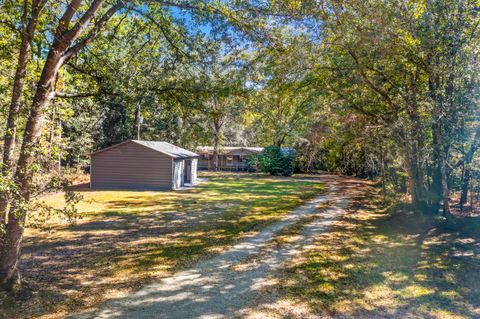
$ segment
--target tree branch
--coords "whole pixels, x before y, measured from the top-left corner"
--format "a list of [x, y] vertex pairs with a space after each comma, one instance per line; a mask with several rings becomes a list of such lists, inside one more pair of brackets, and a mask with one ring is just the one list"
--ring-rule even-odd
[[67, 63], [67, 66], [71, 68], [77, 72], [91, 77], [98, 81], [99, 81], [103, 78], [101, 76], [94, 74], [91, 73], [79, 67], [72, 63]]
[[327, 85], [328, 90], [333, 93], [339, 96], [343, 101], [347, 103], [349, 107], [358, 112], [368, 117], [375, 119], [381, 118], [383, 121], [388, 122], [388, 119], [383, 116], [384, 115], [379, 112], [375, 112], [366, 110], [360, 106], [353, 102], [347, 97], [338, 91], [334, 89], [331, 85]]
[[149, 14], [138, 9], [131, 7], [127, 7], [131, 10], [137, 13], [146, 18], [159, 28], [162, 33], [167, 41], [174, 50], [181, 53], [190, 59], [190, 55], [176, 45], [168, 33], [166, 29]]
[[61, 37], [64, 32], [67, 31], [69, 25], [74, 15], [77, 11], [81, 3], [81, 0], [72, 0], [70, 4], [69, 4], [62, 17], [60, 18], [59, 23], [57, 28], [56, 37]]
[[[124, 6], [124, 1], [119, 0], [116, 4], [109, 8], [105, 14], [96, 22], [92, 29], [85, 38], [84, 38], [79, 42], [68, 49], [64, 54], [65, 63], [66, 61], [67, 63], [69, 59], [76, 54], [82, 49], [91, 41], [97, 36], [103, 27], [114, 14]], [[97, 1], [101, 3], [103, 1]]]
[[57, 92], [53, 92], [52, 97], [53, 98], [63, 98], [68, 99], [77, 98], [81, 98], [97, 96], [100, 94], [97, 92], [81, 92], [75, 93]]
[[[58, 41], [63, 42], [68, 42], [70, 46], [70, 44], [77, 39], [77, 38], [83, 31], [87, 26], [93, 18], [102, 5], [105, 0], [94, 0], [83, 15], [80, 17], [72, 28], [58, 35]], [[75, 4], [78, 2], [81, 2], [81, 0], [73, 0], [72, 3]], [[64, 26], [60, 25], [57, 30], [63, 30]]]
[[181, 3], [183, 2], [166, 1], [162, 0], [145, 0], [142, 2], [149, 3], [155, 3], [159, 4], [163, 6], [172, 7], [183, 9], [198, 10], [198, 7], [197, 7], [185, 2]]
[[346, 47], [350, 55], [354, 60], [358, 68], [357, 68], [362, 78], [367, 85], [371, 89], [382, 97], [386, 102], [393, 110], [397, 110], [397, 107], [388, 94], [388, 93], [381, 89], [376, 86], [368, 77], [365, 73], [364, 69], [355, 53], [353, 51], [350, 47]]

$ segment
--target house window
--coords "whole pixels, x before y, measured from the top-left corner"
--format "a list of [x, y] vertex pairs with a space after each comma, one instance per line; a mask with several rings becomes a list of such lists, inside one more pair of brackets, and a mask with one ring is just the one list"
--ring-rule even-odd
[[233, 166], [233, 156], [227, 156], [226, 159], [226, 164], [231, 166], [232, 164]]

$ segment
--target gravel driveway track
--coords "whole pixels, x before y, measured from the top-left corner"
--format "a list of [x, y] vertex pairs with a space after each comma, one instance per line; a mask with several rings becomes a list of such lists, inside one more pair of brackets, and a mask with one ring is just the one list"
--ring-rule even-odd
[[[356, 180], [326, 174], [316, 176], [315, 180], [329, 185], [326, 192], [291, 211], [282, 220], [270, 225], [255, 235], [240, 241], [228, 250], [211, 259], [200, 262], [188, 270], [178, 272], [172, 276], [150, 285], [126, 297], [109, 302], [95, 311], [70, 316], [75, 319], [94, 318], [157, 318], [180, 319], [194, 318], [209, 319], [242, 317], [243, 311], [254, 304], [261, 290], [268, 286], [276, 271], [287, 261], [292, 259], [320, 233], [324, 231], [343, 213], [349, 201], [349, 194], [356, 191]], [[279, 246], [271, 245], [272, 240], [280, 232], [308, 218], [308, 222], [304, 224], [295, 239]], [[328, 203], [328, 208], [320, 210], [317, 206]]]

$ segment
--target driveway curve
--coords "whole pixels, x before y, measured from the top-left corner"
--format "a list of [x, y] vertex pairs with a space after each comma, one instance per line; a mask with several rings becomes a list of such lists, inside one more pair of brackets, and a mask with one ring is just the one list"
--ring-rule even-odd
[[[69, 318], [157, 318], [180, 319], [195, 318], [208, 319], [241, 317], [244, 310], [254, 303], [262, 289], [268, 286], [276, 271], [286, 262], [292, 259], [301, 252], [303, 248], [313, 241], [318, 234], [324, 231], [343, 213], [349, 202], [350, 195], [358, 189], [358, 181], [329, 174], [322, 174], [312, 178], [329, 186], [325, 192], [288, 213], [282, 220], [270, 225], [255, 235], [240, 241], [224, 252], [208, 260], [201, 261], [191, 268], [177, 273], [154, 284], [149, 285], [126, 297], [108, 302], [95, 311], [74, 315]], [[297, 224], [300, 228], [293, 240], [281, 245], [272, 245], [272, 240], [281, 232]], [[326, 209], [318, 209], [319, 205], [326, 205]]]

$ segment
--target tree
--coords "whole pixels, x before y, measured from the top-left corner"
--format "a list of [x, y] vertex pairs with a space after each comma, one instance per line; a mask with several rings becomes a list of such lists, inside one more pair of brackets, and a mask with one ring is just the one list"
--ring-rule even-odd
[[288, 151], [284, 150], [277, 145], [273, 145], [265, 148], [262, 153], [258, 156], [258, 160], [261, 170], [272, 175], [288, 176], [292, 175], [294, 171], [293, 158], [292, 154]]
[[208, 43], [209, 49], [208, 54], [204, 54], [198, 62], [196, 70], [190, 82], [191, 107], [200, 112], [208, 125], [211, 132], [211, 142], [213, 146], [213, 164], [214, 170], [218, 170], [219, 160], [219, 150], [224, 140], [224, 132], [232, 125], [241, 120], [241, 116], [247, 90], [243, 80], [247, 71], [245, 59], [240, 48], [223, 48], [221, 42], [213, 41]]
[[428, 1], [425, 6], [418, 6], [414, 2], [398, 3], [381, 3], [377, 1], [354, 1], [346, 0], [339, 3], [326, 1], [316, 5], [307, 3], [301, 8], [287, 6], [289, 14], [300, 19], [304, 16], [298, 12], [311, 12], [322, 24], [304, 23], [313, 35], [312, 40], [323, 46], [317, 64], [314, 68], [321, 85], [327, 89], [331, 95], [353, 110], [370, 118], [371, 125], [385, 127], [390, 131], [393, 139], [404, 155], [403, 166], [408, 175], [409, 194], [415, 206], [424, 211], [436, 211], [442, 202], [444, 215], [449, 216], [449, 163], [452, 147], [460, 141], [460, 123], [473, 112], [478, 91], [474, 88], [479, 78], [470, 72], [478, 67], [475, 47], [478, 43], [478, 17], [475, 4], [467, 1]]
[[[17, 66], [18, 79], [13, 85], [8, 125], [4, 137], [6, 147], [2, 170], [6, 172], [2, 180], [9, 185], [3, 188], [3, 195], [0, 199], [2, 231], [0, 235], [0, 287], [10, 289], [20, 282], [19, 263], [21, 246], [23, 235], [23, 224], [29, 210], [28, 206], [34, 192], [34, 176], [39, 167], [35, 160], [39, 150], [39, 143], [45, 123], [45, 113], [51, 104], [51, 100], [57, 94], [54, 90], [60, 70], [96, 39], [103, 30], [113, 27], [109, 22], [115, 14], [129, 12], [145, 13], [146, 8], [155, 7], [168, 15], [174, 14], [167, 9], [173, 7], [185, 10], [220, 17], [225, 17], [227, 21], [236, 18], [226, 5], [215, 6], [195, 1], [190, 2], [148, 1], [137, 3], [122, 0], [114, 1], [95, 0], [85, 3], [80, 0], [73, 0], [65, 6], [58, 6], [47, 1], [34, 0], [23, 2], [22, 39]], [[23, 133], [21, 149], [18, 158], [13, 166], [10, 151], [14, 144], [14, 132], [18, 122], [17, 113], [19, 97], [22, 93], [24, 66], [32, 40], [35, 36], [35, 21], [40, 18], [45, 19], [45, 23], [54, 27], [45, 39], [37, 61], [41, 73], [35, 85], [32, 99], [28, 107], [28, 118]], [[48, 4], [48, 10], [41, 11]], [[12, 177], [13, 183], [7, 183]], [[41, 52], [48, 52], [44, 57]]]
[[[108, 8], [90, 29], [85, 37], [79, 38], [90, 22], [102, 6], [103, 1], [94, 1], [76, 21], [72, 28], [68, 28], [81, 4], [80, 0], [73, 0], [68, 6], [60, 19], [40, 76], [30, 109], [30, 113], [26, 126], [21, 149], [14, 176], [18, 190], [12, 194], [13, 198], [3, 197], [0, 207], [5, 210], [8, 206], [7, 201], [11, 202], [7, 213], [2, 211], [2, 215], [7, 215], [5, 229], [0, 238], [0, 284], [5, 287], [10, 288], [20, 281], [20, 276], [18, 267], [23, 230], [22, 224], [25, 220], [26, 209], [32, 190], [32, 182], [36, 144], [40, 136], [43, 124], [43, 113], [50, 103], [52, 89], [60, 67], [67, 62], [93, 39], [103, 27], [111, 16], [123, 6], [123, 2], [118, 2]], [[29, 44], [33, 35], [32, 19], [37, 19], [39, 14], [33, 14], [26, 24], [22, 42], [17, 69], [20, 74], [19, 79], [14, 86], [8, 124], [4, 140], [6, 145], [3, 166], [7, 169], [11, 168], [11, 150], [13, 146], [13, 133], [16, 128], [18, 110], [17, 106], [22, 87], [22, 81], [26, 60], [22, 55], [27, 55]], [[44, 3], [35, 1], [32, 4], [32, 13], [40, 10]], [[25, 1], [24, 12], [28, 12], [29, 6]]]
[[313, 114], [313, 110], [318, 107], [318, 99], [322, 92], [313, 83], [309, 72], [304, 72], [311, 62], [309, 52], [300, 45], [305, 39], [284, 39], [288, 43], [281, 49], [262, 49], [257, 53], [260, 58], [256, 61], [257, 67], [257, 76], [253, 77], [253, 90], [257, 94], [251, 95], [249, 112], [246, 116], [251, 129], [254, 130], [260, 144], [271, 144], [279, 146], [286, 144], [292, 144], [303, 132], [308, 125]]

